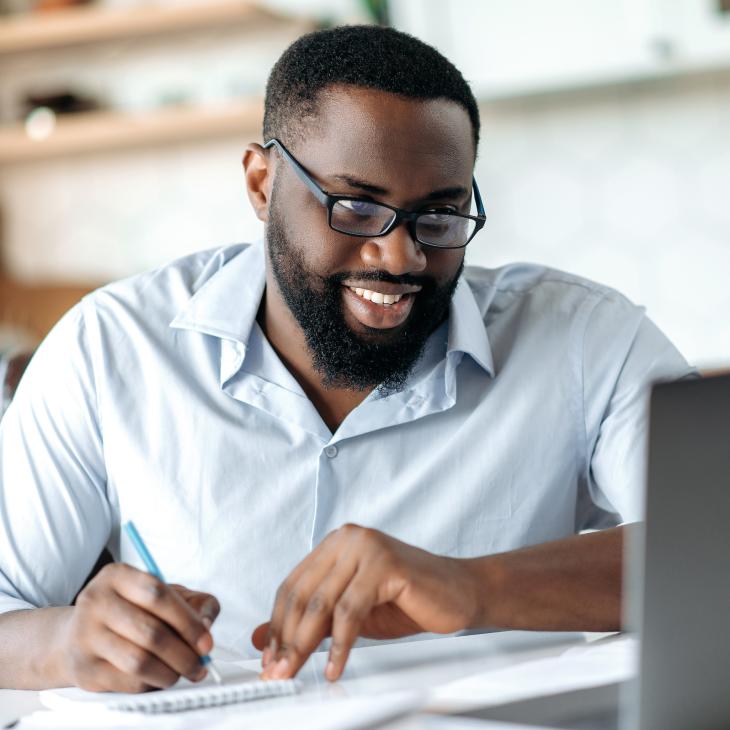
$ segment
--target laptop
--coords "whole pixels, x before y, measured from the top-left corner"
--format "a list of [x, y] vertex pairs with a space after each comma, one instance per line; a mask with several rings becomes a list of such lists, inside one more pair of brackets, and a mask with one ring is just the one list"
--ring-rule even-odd
[[632, 681], [525, 700], [463, 713], [469, 717], [538, 726], [584, 730], [717, 730], [730, 728], [730, 374], [701, 379], [658, 384], [651, 389], [646, 521], [630, 538], [626, 559], [626, 613], [629, 629], [638, 632], [640, 639], [638, 678]]

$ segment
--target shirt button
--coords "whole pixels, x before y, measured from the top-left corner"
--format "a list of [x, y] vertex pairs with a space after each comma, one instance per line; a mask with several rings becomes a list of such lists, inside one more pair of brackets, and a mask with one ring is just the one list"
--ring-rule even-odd
[[338, 448], [334, 445], [330, 445], [325, 448], [325, 453], [327, 457], [332, 458], [336, 457], [338, 453]]

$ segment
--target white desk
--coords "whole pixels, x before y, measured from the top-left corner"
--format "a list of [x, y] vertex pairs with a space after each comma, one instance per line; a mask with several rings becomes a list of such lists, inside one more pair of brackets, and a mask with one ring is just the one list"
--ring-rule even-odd
[[[294, 703], [313, 700], [317, 697], [324, 699], [380, 694], [397, 690], [426, 690], [446, 682], [489, 670], [512, 666], [539, 659], [558, 656], [571, 647], [585, 644], [585, 634], [565, 633], [504, 632], [369, 646], [353, 650], [343, 678], [335, 684], [326, 681], [323, 676], [327, 655], [323, 653], [314, 654], [298, 674], [304, 685], [303, 694], [293, 697], [265, 700], [238, 705], [242, 714], [276, 703]], [[26, 691], [0, 690], [0, 727], [21, 716], [40, 708], [36, 692]], [[252, 660], [240, 666], [258, 670], [260, 666], [258, 660]], [[395, 723], [405, 728], [408, 724]]]

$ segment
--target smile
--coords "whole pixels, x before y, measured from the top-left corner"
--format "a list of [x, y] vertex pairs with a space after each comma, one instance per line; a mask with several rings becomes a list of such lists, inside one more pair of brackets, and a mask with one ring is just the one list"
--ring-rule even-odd
[[361, 297], [376, 304], [387, 306], [392, 305], [400, 301], [404, 294], [388, 294], [372, 290], [355, 287], [350, 287], [351, 290]]
[[343, 290], [346, 309], [356, 322], [370, 329], [388, 330], [404, 324], [412, 309], [415, 299], [415, 295], [421, 287], [396, 285], [383, 282], [377, 282], [377, 290], [355, 285], [353, 282], [344, 284]]

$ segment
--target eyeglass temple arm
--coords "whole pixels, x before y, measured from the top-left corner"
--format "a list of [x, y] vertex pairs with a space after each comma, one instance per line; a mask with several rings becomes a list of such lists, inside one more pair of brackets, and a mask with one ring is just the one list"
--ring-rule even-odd
[[264, 150], [275, 146], [285, 158], [293, 168], [297, 175], [323, 205], [327, 205], [329, 197], [326, 192], [319, 187], [303, 167], [291, 154], [281, 142], [277, 138], [273, 138], [263, 145]]
[[[274, 145], [291, 165], [298, 176], [312, 192], [315, 196], [323, 205], [327, 205], [329, 197], [327, 193], [319, 187], [302, 165], [298, 162], [278, 139], [272, 138], [263, 145], [263, 149], [269, 149]], [[473, 177], [472, 181], [477, 211], [479, 217], [486, 218], [485, 212], [481, 195], [475, 177]]]
[[473, 175], [473, 180], [472, 180], [474, 195], [477, 206], [477, 213], [480, 218], [486, 219], [486, 216], [481, 195], [477, 183], [476, 179]]

